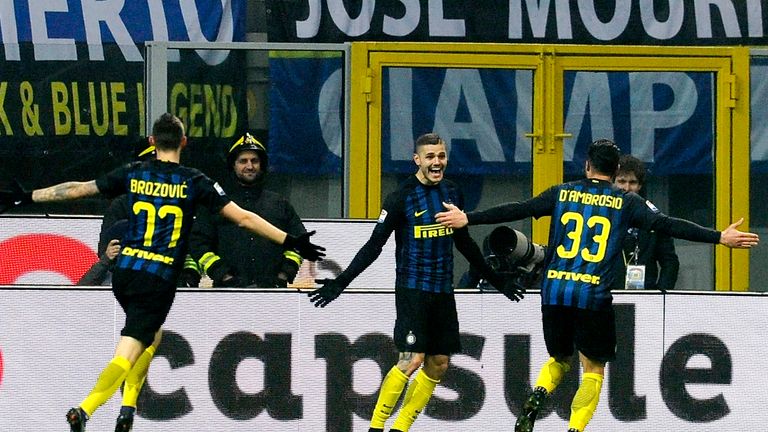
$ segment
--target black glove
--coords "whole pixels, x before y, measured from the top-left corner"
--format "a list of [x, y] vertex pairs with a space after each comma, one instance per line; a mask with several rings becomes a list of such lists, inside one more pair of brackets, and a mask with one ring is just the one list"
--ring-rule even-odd
[[208, 268], [206, 272], [213, 282], [213, 287], [243, 287], [244, 285], [243, 281], [241, 280], [236, 271], [219, 259], [219, 260], [215, 262]]
[[180, 273], [178, 277], [177, 284], [180, 287], [198, 287], [201, 279], [201, 275], [195, 270], [191, 268], [183, 268]]
[[298, 236], [295, 236], [288, 234], [284, 241], [283, 246], [286, 249], [291, 249], [295, 250], [305, 259], [312, 261], [322, 260], [322, 258], [326, 254], [321, 251], [325, 251], [324, 247], [310, 243], [310, 236], [314, 235], [317, 231], [313, 231], [304, 233]]
[[337, 298], [347, 286], [347, 284], [336, 279], [316, 279], [315, 283], [324, 285], [323, 286], [308, 293], [311, 302], [317, 307], [324, 307]]
[[514, 274], [503, 273], [492, 270], [487, 270], [484, 278], [495, 288], [509, 299], [518, 302], [523, 298], [526, 288], [518, 283]]
[[277, 288], [287, 288], [288, 281], [287, 279], [283, 279], [279, 277], [275, 277], [272, 283], [272, 287]]
[[235, 274], [231, 273], [226, 273], [222, 278], [217, 280], [213, 280], [213, 286], [219, 288], [217, 287], [240, 288], [245, 287], [245, 285], [241, 278]]
[[24, 190], [18, 182], [15, 178], [8, 189], [0, 190], [0, 214], [12, 208], [26, 204], [32, 203], [32, 192]]

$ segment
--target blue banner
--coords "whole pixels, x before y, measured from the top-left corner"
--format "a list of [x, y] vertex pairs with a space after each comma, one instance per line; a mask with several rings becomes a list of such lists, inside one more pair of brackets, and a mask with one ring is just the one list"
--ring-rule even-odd
[[246, 0], [174, 2], [165, 1], [135, 0], [120, 2], [88, 2], [90, 8], [84, 8], [83, 0], [68, 0], [53, 2], [34, 2], [15, 0], [0, 7], [0, 27], [5, 27], [2, 35], [4, 44], [29, 42], [43, 44], [53, 40], [56, 44], [83, 43], [110, 43], [123, 44], [130, 42], [137, 45], [156, 40], [187, 41], [206, 39], [212, 42], [220, 38], [226, 41], [243, 41], [245, 33]]
[[278, 53], [273, 53], [269, 61], [271, 85], [269, 93], [270, 123], [268, 150], [271, 171], [286, 173], [295, 173], [315, 175], [337, 175], [342, 171], [343, 91], [342, 71], [343, 59], [340, 53], [326, 52], [312, 52], [303, 57], [280, 57]]
[[607, 138], [614, 140], [625, 153], [632, 154], [645, 162], [648, 169], [658, 176], [677, 174], [709, 174], [713, 171], [715, 85], [713, 73], [668, 72], [572, 72], [565, 73], [565, 131], [574, 135], [564, 142], [565, 173], [570, 174], [583, 173], [587, 147], [594, 139]]
[[[530, 175], [533, 140], [525, 135], [532, 132], [533, 72], [529, 70], [452, 68], [409, 68], [387, 67], [382, 72], [382, 172], [408, 175], [413, 172], [412, 145], [417, 136], [433, 130], [445, 138], [449, 148], [451, 175]], [[596, 138], [614, 139], [624, 152], [638, 156], [656, 175], [689, 174], [710, 174], [713, 168], [715, 74], [702, 72], [595, 72], [573, 71], [565, 73], [564, 130], [572, 136], [563, 140], [564, 168], [567, 175], [582, 175], [588, 144]], [[308, 59], [271, 59], [272, 92], [271, 101], [270, 147], [275, 156], [274, 170], [319, 175], [340, 171], [341, 162], [338, 138], [342, 134], [341, 107], [328, 101], [341, 101], [340, 59], [314, 58]]]

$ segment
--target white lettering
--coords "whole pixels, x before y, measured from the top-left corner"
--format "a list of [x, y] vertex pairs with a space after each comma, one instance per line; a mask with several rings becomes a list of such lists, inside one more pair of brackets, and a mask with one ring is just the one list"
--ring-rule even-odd
[[764, 37], [764, 30], [762, 18], [763, 15], [762, 10], [762, 0], [747, 0], [747, 8], [746, 15], [747, 13], [748, 33], [750, 37]]
[[33, 45], [34, 45], [35, 60], [42, 61], [66, 60], [68, 61], [77, 60], [77, 54], [75, 42], [74, 38], [49, 38], [48, 34], [46, 14], [50, 12], [69, 12], [67, 0], [29, 0], [30, 25]]
[[16, 17], [14, 4], [14, 0], [0, 0], [0, 35], [5, 54], [5, 61], [20, 61], [20, 53], [18, 37], [18, 31], [15, 17]]
[[104, 60], [104, 53], [101, 34], [100, 23], [104, 23], [113, 36], [116, 43], [127, 61], [141, 62], [143, 59], [135, 43], [132, 39], [120, 15], [122, 9], [124, 5], [124, 0], [82, 0], [85, 31], [88, 47], [90, 60]]
[[158, 2], [148, 1], [150, 22], [152, 30], [152, 41], [168, 41], [169, 39], [165, 9], [162, 2]]
[[[698, 94], [695, 84], [687, 74], [680, 72], [634, 72], [629, 74], [630, 113], [631, 119], [631, 138], [632, 154], [645, 162], [654, 162], [653, 154], [656, 130], [678, 126], [691, 118], [698, 103]], [[665, 85], [671, 90], [673, 101], [669, 107], [661, 111], [655, 111], [654, 106], [654, 88], [658, 85]]]
[[[750, 131], [751, 155], [752, 160], [768, 160], [768, 122], [764, 121], [752, 121]], [[750, 83], [750, 99], [753, 101], [764, 101], [768, 100], [768, 79], [752, 79]], [[764, 119], [768, 118], [768, 104], [764, 103], [752, 103], [750, 110], [752, 119]], [[764, 77], [768, 76], [768, 66], [758, 65], [752, 65], [750, 73], [752, 77]]]
[[413, 81], [411, 68], [393, 68], [387, 68], [389, 74], [390, 114], [390, 156], [392, 160], [410, 160], [412, 157], [414, 136], [412, 115], [413, 111]]
[[[168, 28], [165, 10], [164, 6], [162, 2], [148, 2], [150, 21], [152, 29], [152, 41], [169, 41]], [[176, 49], [170, 49], [167, 54], [169, 62], [180, 62], [180, 52]]]
[[296, 26], [297, 38], [314, 38], [318, 33], [320, 25], [322, 10], [322, 5], [321, 0], [308, 0], [309, 12], [307, 19], [303, 21], [297, 21]]
[[[201, 27], [198, 11], [195, 0], [179, 0], [183, 19], [186, 26], [190, 41], [196, 42], [197, 41], [202, 42], [206, 41], [213, 42], [229, 42], [233, 41], [234, 35], [234, 22], [231, 2], [227, 0], [220, 0], [222, 9], [222, 13], [216, 37], [214, 41], [209, 41], [203, 33]], [[214, 66], [223, 62], [229, 54], [229, 50], [196, 50], [197, 54], [209, 65]]]
[[350, 16], [342, 0], [328, 0], [328, 6], [331, 17], [335, 25], [348, 36], [354, 37], [362, 35], [369, 31], [375, 5], [375, 0], [363, 0], [361, 7], [360, 13], [357, 18], [353, 19]]
[[[594, 0], [578, 0], [578, 7], [584, 26], [596, 39], [607, 41], [613, 40], [623, 33], [626, 28], [629, 21], [631, 9], [631, 0], [614, 0], [614, 13], [612, 19], [605, 23], [600, 20], [596, 13]], [[604, 2], [600, 4], [608, 4]]]
[[394, 36], [406, 36], [416, 29], [420, 20], [420, 12], [421, 10], [419, 0], [399, 0], [405, 7], [405, 13], [402, 18], [396, 19], [393, 18], [388, 15], [385, 15], [383, 21], [383, 33]]
[[564, 160], [572, 161], [579, 131], [581, 131], [585, 121], [588, 107], [591, 121], [592, 136], [611, 139], [614, 137], [611, 97], [607, 73], [601, 72], [577, 72], [575, 77], [569, 106], [566, 114], [564, 131], [574, 133], [573, 137], [564, 141]]
[[[435, 118], [435, 132], [439, 133], [449, 146], [453, 139], [470, 139], [475, 141], [482, 161], [505, 161], [500, 141], [494, 127], [494, 122], [478, 69], [447, 69], [437, 104]], [[470, 121], [455, 121], [457, 111], [463, 99], [469, 113]]]
[[730, 0], [699, 0], [694, 2], [695, 8], [695, 16], [697, 36], [703, 38], [712, 38], [712, 20], [709, 9], [713, 6], [719, 10], [722, 20], [726, 36], [729, 37], [741, 37], [737, 16], [733, 5]]
[[331, 152], [342, 158], [342, 114], [340, 110], [342, 93], [342, 69], [337, 69], [328, 78], [321, 87], [318, 100], [318, 114], [321, 133], [324, 141]]
[[430, 36], [443, 37], [464, 37], [466, 34], [465, 27], [465, 23], [463, 19], [445, 19], [443, 12], [443, 0], [428, 0], [429, 22], [429, 32]]
[[[525, 0], [525, 5], [532, 34], [534, 38], [542, 38], [546, 37], [546, 29], [549, 15], [551, 0]], [[555, 0], [554, 5], [556, 24], [557, 37], [561, 40], [569, 40], [573, 38], [571, 10], [575, 5], [571, 5], [570, 0]], [[523, 39], [522, 21], [523, 17], [522, 0], [509, 0], [509, 24], [508, 34], [510, 39]], [[596, 22], [605, 27], [605, 25], [595, 18]], [[594, 12], [594, 5], [589, 6]], [[597, 16], [593, 12], [592, 16]]]
[[[77, 44], [81, 43], [88, 46], [89, 60], [104, 61], [104, 32], [109, 32], [127, 62], [143, 62], [141, 51], [131, 32], [138, 27], [145, 33], [149, 33], [146, 25], [151, 25], [151, 36], [145, 40], [168, 41], [169, 33], [164, 1], [149, 1], [145, 3], [149, 11], [149, 20], [142, 21], [121, 16], [125, 12], [126, 0], [80, 0], [81, 6], [75, 10], [69, 10], [70, 0], [28, 0], [29, 17], [25, 17], [23, 36], [29, 35], [36, 61], [78, 61]], [[0, 38], [7, 61], [21, 61], [19, 23], [14, 0], [0, 0]], [[188, 39], [193, 42], [207, 40], [203, 32], [196, 0], [179, 0], [178, 4], [186, 28], [176, 25], [177, 29], [186, 30]], [[233, 6], [231, 0], [219, 0], [221, 4], [220, 15], [215, 42], [232, 42], [234, 37]], [[229, 54], [229, 50], [198, 50], [198, 55], [210, 65], [221, 64]], [[168, 61], [178, 61], [180, 57], [177, 50], [169, 50]], [[84, 40], [68, 36], [84, 34]], [[204, 23], [215, 22], [206, 18]], [[66, 19], [67, 26], [60, 23]]]
[[[542, 0], [539, 2], [530, 0], [526, 0], [526, 7], [533, 36], [536, 38], [542, 38], [546, 36], [546, 26], [548, 19], [550, 0]], [[510, 39], [522, 39], [522, 0], [509, 0], [509, 7], [508, 24], [509, 28], [508, 35]]]
[[667, 20], [663, 22], [658, 21], [655, 15], [654, 6], [656, 2], [653, 0], [640, 0], [640, 9], [641, 21], [647, 34], [652, 37], [661, 40], [667, 40], [672, 38], [677, 35], [682, 27], [685, 9], [684, 0], [667, 0], [668, 4], [667, 6], [669, 13]]
[[515, 135], [515, 147], [514, 162], [530, 162], [532, 159], [532, 148], [530, 139], [520, 132], [533, 130], [532, 116], [533, 104], [533, 71], [527, 70], [515, 70], [515, 85], [517, 101], [516, 120], [518, 131]]
[[572, 25], [570, 5], [569, 0], [556, 0], [556, 17], [558, 37], [560, 39], [572, 39]]

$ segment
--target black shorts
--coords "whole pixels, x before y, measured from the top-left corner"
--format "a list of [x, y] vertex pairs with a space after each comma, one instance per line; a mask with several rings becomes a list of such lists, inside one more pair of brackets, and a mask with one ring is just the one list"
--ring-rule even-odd
[[573, 355], [575, 348], [591, 360], [605, 363], [615, 359], [616, 345], [615, 314], [612, 306], [599, 311], [588, 310], [571, 307], [562, 306], [542, 305], [542, 319], [546, 346], [550, 356], [560, 359]]
[[112, 280], [112, 292], [125, 313], [126, 317], [125, 324], [120, 335], [132, 337], [140, 341], [146, 346], [151, 345], [154, 339], [154, 335], [161, 327], [166, 319], [174, 300], [176, 289], [176, 284], [167, 281], [157, 276], [144, 272], [120, 269], [115, 269]]
[[461, 351], [458, 319], [456, 309], [455, 299], [453, 294], [427, 292], [416, 289], [397, 288], [396, 293], [396, 304], [397, 316], [394, 332], [394, 341], [397, 348], [401, 352], [424, 353], [430, 355], [449, 355]]

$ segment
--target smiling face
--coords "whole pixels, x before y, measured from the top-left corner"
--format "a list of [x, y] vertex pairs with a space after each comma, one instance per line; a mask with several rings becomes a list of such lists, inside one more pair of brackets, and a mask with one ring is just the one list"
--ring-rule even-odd
[[262, 175], [261, 162], [259, 155], [256, 151], [248, 150], [243, 150], [237, 157], [234, 162], [234, 172], [240, 182], [244, 184], [251, 184], [259, 180]]
[[422, 184], [429, 185], [433, 185], [439, 183], [443, 178], [444, 172], [447, 166], [448, 158], [446, 148], [444, 141], [440, 140], [438, 144], [427, 144], [418, 146], [417, 151], [413, 157], [414, 163], [418, 166], [417, 177]]

